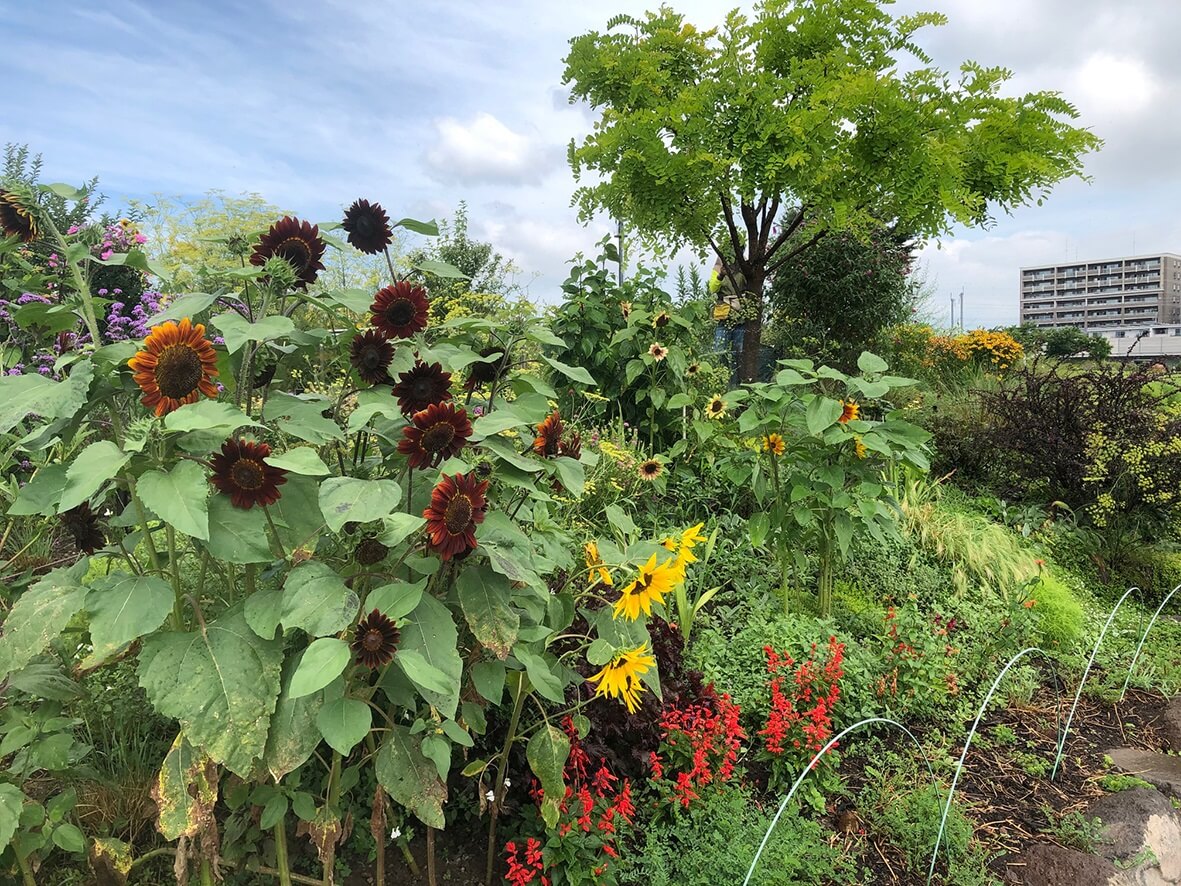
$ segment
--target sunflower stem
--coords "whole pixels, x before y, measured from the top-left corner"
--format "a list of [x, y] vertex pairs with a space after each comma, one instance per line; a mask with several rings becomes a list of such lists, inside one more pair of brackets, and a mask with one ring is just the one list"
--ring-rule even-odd
[[503, 749], [500, 756], [495, 782], [493, 786], [493, 798], [489, 826], [486, 863], [485, 886], [491, 886], [494, 872], [496, 845], [496, 830], [499, 810], [504, 794], [504, 781], [510, 752], [516, 733], [526, 694], [520, 671], [511, 672], [517, 676], [514, 705]]
[[165, 524], [166, 536], [172, 587], [174, 592], [173, 623], [174, 629], [178, 631], [183, 630], [184, 624], [183, 620], [182, 589], [176, 549], [175, 531], [171, 525]]
[[398, 277], [394, 268], [388, 246], [386, 246], [383, 250], [387, 265], [391, 275], [391, 283], [395, 285], [398, 281]]
[[276, 865], [279, 879], [281, 886], [291, 886], [292, 882], [288, 856], [287, 836], [285, 826], [285, 815], [274, 827], [276, 855]]
[[154, 572], [159, 575], [163, 575], [159, 560], [159, 556], [148, 523], [146, 511], [136, 491], [135, 478], [128, 473], [126, 477], [128, 485], [129, 494], [136, 512], [137, 519], [144, 532], [144, 539], [148, 549], [150, 563]]
[[263, 504], [262, 508], [268, 524], [271, 530], [276, 548], [281, 559], [286, 559], [287, 555], [280, 538], [278, 530], [274, 522], [267, 505]]
[[18, 864], [22, 874], [22, 879], [24, 886], [36, 886], [36, 881], [26, 856], [22, 856], [19, 852], [17, 853]]

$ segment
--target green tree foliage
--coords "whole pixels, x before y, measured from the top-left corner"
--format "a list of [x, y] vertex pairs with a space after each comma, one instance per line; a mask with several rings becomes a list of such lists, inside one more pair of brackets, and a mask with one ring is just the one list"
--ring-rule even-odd
[[911, 247], [905, 238], [883, 229], [862, 240], [847, 232], [824, 237], [812, 248], [799, 254], [779, 269], [771, 281], [769, 296], [771, 323], [767, 338], [787, 357], [812, 356], [830, 362], [843, 370], [850, 370], [863, 350], [870, 349], [882, 329], [910, 318], [914, 294], [908, 275], [912, 260]]
[[[42, 210], [60, 231], [65, 231], [72, 226], [83, 226], [91, 219], [105, 200], [105, 196], [98, 192], [98, 180], [97, 175], [77, 188], [78, 199], [69, 200], [51, 191], [38, 191], [38, 200]], [[41, 154], [32, 155], [27, 145], [7, 143], [4, 148], [3, 170], [0, 174], [0, 183], [8, 185], [22, 185], [31, 192], [40, 182], [43, 169], [43, 159]], [[48, 243], [34, 243], [34, 250], [47, 256], [53, 249]]]
[[[955, 76], [935, 67], [913, 40], [921, 27], [944, 24], [945, 16], [932, 13], [892, 18], [883, 0], [763, 0], [752, 19], [734, 10], [719, 29], [699, 30], [668, 6], [641, 19], [617, 15], [604, 30], [573, 38], [562, 80], [572, 86], [572, 99], [584, 100], [603, 114], [593, 133], [568, 149], [574, 176], [594, 174], [574, 195], [584, 220], [602, 209], [660, 243], [724, 251], [720, 241], [728, 242], [751, 295], [744, 345], [743, 375], [753, 379], [759, 356], [763, 284], [771, 274], [832, 230], [865, 233], [888, 221], [920, 238], [946, 233], [954, 223], [985, 226], [995, 214], [1043, 197], [1057, 181], [1082, 174], [1082, 156], [1102, 144], [1091, 132], [1069, 125], [1078, 112], [1056, 92], [1002, 96], [1011, 72], [966, 61]], [[921, 65], [903, 74], [902, 55], [914, 57]]]
[[1025, 323], [1020, 326], [1012, 327], [1007, 330], [1012, 336], [1020, 342], [1027, 353], [1034, 354], [1041, 352], [1047, 357], [1058, 358], [1072, 357], [1083, 354], [1093, 359], [1105, 359], [1111, 355], [1111, 343], [1099, 334], [1088, 334], [1074, 326], [1045, 329], [1030, 323]]
[[440, 277], [427, 272], [422, 272], [430, 294], [432, 317], [440, 322], [458, 316], [488, 316], [517, 312], [532, 315], [532, 309], [515, 283], [509, 282], [509, 277], [518, 271], [515, 265], [496, 250], [491, 243], [472, 239], [469, 233], [469, 216], [466, 202], [461, 201], [451, 221], [438, 224], [439, 236], [433, 239], [428, 246], [414, 250], [406, 258], [413, 267], [431, 261], [445, 262], [459, 269], [468, 278]]

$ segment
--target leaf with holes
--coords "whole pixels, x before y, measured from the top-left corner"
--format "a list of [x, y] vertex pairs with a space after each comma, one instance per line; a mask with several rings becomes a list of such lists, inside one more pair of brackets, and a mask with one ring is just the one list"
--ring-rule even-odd
[[445, 826], [442, 804], [447, 800], [447, 786], [439, 780], [436, 766], [422, 754], [420, 736], [411, 734], [409, 728], [395, 724], [388, 732], [386, 740], [377, 755], [376, 774], [379, 782], [393, 800], [409, 809], [424, 823], [430, 827], [441, 829]]
[[279, 695], [283, 645], [281, 640], [265, 640], [250, 629], [239, 606], [227, 611], [195, 633], [171, 632], [155, 634], [145, 641], [139, 659], [139, 681], [153, 706], [163, 715], [179, 720], [191, 743], [243, 779], [250, 777], [255, 760], [263, 756], [269, 725]]
[[4, 621], [3, 632], [0, 636], [0, 678], [22, 668], [45, 649], [65, 628], [71, 619], [83, 608], [88, 591], [80, 582], [88, 570], [89, 558], [83, 558], [72, 566], [53, 570], [34, 584], [19, 597]]
[[478, 641], [502, 660], [506, 658], [516, 642], [521, 618], [509, 604], [511, 597], [511, 587], [508, 579], [501, 575], [482, 569], [469, 568], [461, 572], [456, 582], [460, 604], [470, 628]]

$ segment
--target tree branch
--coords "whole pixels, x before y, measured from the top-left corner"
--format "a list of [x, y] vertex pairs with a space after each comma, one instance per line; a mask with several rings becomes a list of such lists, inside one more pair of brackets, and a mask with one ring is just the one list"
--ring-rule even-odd
[[807, 241], [789, 252], [772, 265], [768, 266], [767, 272], [768, 276], [792, 258], [814, 245], [829, 232], [826, 230], [821, 230]]
[[799, 228], [803, 223], [806, 213], [806, 207], [802, 204], [796, 215], [780, 234], [765, 254], [765, 258], [769, 260], [779, 249]]

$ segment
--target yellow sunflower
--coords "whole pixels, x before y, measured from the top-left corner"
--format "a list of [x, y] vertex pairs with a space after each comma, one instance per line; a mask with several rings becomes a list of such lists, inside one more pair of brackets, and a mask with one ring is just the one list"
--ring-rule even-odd
[[673, 558], [657, 564], [657, 555], [653, 554], [645, 564], [640, 567], [636, 578], [623, 588], [620, 597], [614, 605], [613, 618], [623, 617], [633, 621], [639, 618], [641, 611], [647, 615], [651, 615], [653, 603], [663, 604], [664, 596], [672, 591], [679, 582], [679, 575]]
[[770, 433], [763, 439], [763, 446], [764, 450], [772, 453], [777, 456], [783, 455], [785, 451], [785, 442], [783, 437], [777, 433]]
[[647, 653], [647, 644], [645, 643], [634, 649], [618, 652], [606, 666], [589, 678], [589, 682], [597, 684], [595, 692], [596, 696], [613, 697], [621, 699], [626, 706], [629, 713], [635, 713], [640, 705], [640, 694], [645, 690], [640, 678], [656, 665], [655, 658]]
[[142, 404], [160, 416], [197, 401], [201, 393], [214, 398], [218, 392], [212, 377], [218, 376], [217, 357], [210, 341], [205, 338], [204, 324], [192, 324], [187, 316], [178, 324], [172, 321], [153, 327], [144, 342], [143, 348], [127, 362], [133, 373], [133, 379], [143, 392]]
[[859, 404], [852, 400], [841, 400], [842, 413], [838, 420], [841, 423], [846, 423], [852, 420], [858, 420], [860, 408]]
[[724, 417], [726, 413], [726, 403], [721, 395], [714, 395], [707, 403], [705, 411], [708, 418], [713, 419], [720, 419]]
[[854, 451], [857, 458], [862, 459], [867, 458], [867, 448], [859, 436], [854, 436]]
[[612, 586], [613, 582], [610, 572], [602, 562], [596, 542], [592, 540], [585, 544], [585, 559], [588, 572], [588, 579], [592, 584], [596, 581], [608, 587]]

